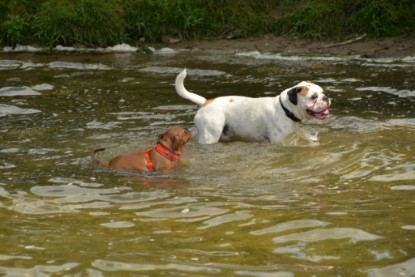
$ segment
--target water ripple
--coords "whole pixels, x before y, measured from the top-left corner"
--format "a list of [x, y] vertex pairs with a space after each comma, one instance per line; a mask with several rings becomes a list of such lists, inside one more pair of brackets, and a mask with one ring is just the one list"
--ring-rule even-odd
[[250, 212], [238, 211], [237, 212], [220, 216], [204, 221], [203, 224], [205, 224], [205, 226], [197, 228], [200, 229], [205, 229], [218, 226], [227, 223], [237, 221], [239, 221], [251, 218], [253, 216]]
[[72, 69], [91, 70], [108, 70], [112, 68], [100, 63], [98, 64], [91, 64], [83, 63], [71, 62], [59, 61], [56, 61], [49, 63], [48, 66], [53, 69]]
[[[225, 75], [226, 73], [227, 72], [217, 70], [197, 69], [189, 69], [187, 70], [189, 75], [200, 76], [216, 76]], [[147, 72], [160, 73], [166, 74], [167, 73], [178, 73], [184, 68], [168, 67], [147, 67], [140, 70]]]
[[298, 220], [290, 221], [278, 224], [275, 225], [264, 229], [249, 232], [251, 233], [249, 234], [256, 235], [261, 235], [280, 232], [296, 229], [310, 228], [315, 227], [319, 227], [328, 225], [330, 223], [317, 220], [303, 219], [305, 220]]
[[132, 263], [127, 263], [115, 261], [105, 260], [99, 259], [92, 262], [92, 266], [106, 272], [113, 272], [124, 271], [131, 272], [152, 271], [167, 270], [171, 270], [196, 273], [197, 272], [215, 273], [219, 273], [221, 269], [208, 266], [185, 264], [172, 263], [168, 264], [154, 264]]
[[377, 268], [369, 270], [368, 271], [368, 276], [371, 277], [380, 277], [401, 276], [414, 276], [415, 274], [415, 258], [406, 261], [381, 268]]
[[38, 92], [29, 87], [24, 86], [22, 87], [6, 87], [0, 88], [0, 97], [5, 97], [5, 96], [9, 97], [20, 96], [35, 96], [42, 95]]
[[282, 243], [290, 241], [295, 241], [312, 242], [325, 240], [332, 239], [342, 239], [349, 238], [352, 242], [378, 240], [383, 237], [377, 235], [368, 233], [362, 230], [354, 228], [330, 228], [328, 229], [317, 229], [315, 230], [281, 236], [273, 238], [273, 243]]
[[49, 276], [54, 274], [58, 274], [62, 272], [68, 271], [78, 267], [81, 264], [77, 263], [65, 263], [67, 264], [57, 265], [38, 265], [31, 268], [10, 267], [0, 266], [0, 272], [2, 272], [6, 273], [6, 276]]
[[24, 108], [20, 108], [15, 106], [3, 104], [0, 104], [0, 117], [3, 117], [9, 115], [29, 115], [34, 114], [41, 113], [41, 111], [36, 109]]
[[209, 215], [209, 217], [219, 215], [228, 212], [228, 209], [220, 208], [216, 206], [222, 206], [223, 203], [196, 203], [183, 206], [164, 208], [153, 209], [151, 210], [139, 212], [135, 213], [139, 216], [144, 217], [149, 217], [155, 219], [163, 220], [168, 218], [179, 219], [182, 221], [188, 219], [199, 221]]
[[112, 222], [104, 223], [100, 224], [100, 225], [105, 227], [117, 229], [122, 228], [129, 228], [134, 226], [135, 224], [131, 222], [125, 221], [110, 221]]

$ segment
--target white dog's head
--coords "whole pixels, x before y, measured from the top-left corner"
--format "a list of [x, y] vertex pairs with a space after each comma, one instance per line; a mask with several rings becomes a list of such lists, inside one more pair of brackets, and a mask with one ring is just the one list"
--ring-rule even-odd
[[301, 119], [303, 120], [312, 119], [310, 118], [324, 119], [328, 116], [329, 112], [328, 108], [330, 107], [331, 103], [330, 99], [324, 94], [323, 90], [320, 86], [308, 81], [304, 81], [287, 90], [286, 91], [289, 100], [292, 104], [296, 106], [296, 112], [292, 111], [295, 114]]

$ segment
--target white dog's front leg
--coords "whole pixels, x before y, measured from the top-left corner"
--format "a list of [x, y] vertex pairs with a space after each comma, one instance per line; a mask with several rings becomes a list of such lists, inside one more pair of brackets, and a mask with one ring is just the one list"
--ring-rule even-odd
[[280, 125], [269, 127], [267, 131], [268, 131], [268, 136], [271, 143], [278, 143], [282, 142], [285, 137], [293, 131], [293, 127], [292, 124], [286, 124], [279, 126]]

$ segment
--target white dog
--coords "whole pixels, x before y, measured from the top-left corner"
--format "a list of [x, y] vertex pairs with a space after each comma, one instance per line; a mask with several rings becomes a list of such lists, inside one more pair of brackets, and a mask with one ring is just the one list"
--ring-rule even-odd
[[175, 89], [180, 96], [193, 102], [201, 106], [194, 119], [197, 131], [198, 142], [202, 144], [211, 144], [216, 143], [220, 140], [225, 141], [232, 139], [238, 138], [251, 141], [266, 141], [274, 143], [279, 142], [287, 135], [293, 131], [293, 127], [294, 122], [298, 122], [305, 121], [312, 118], [325, 119], [329, 113], [328, 109], [331, 103], [329, 98], [323, 94], [323, 89], [319, 86], [308, 81], [304, 81], [293, 87], [285, 90], [278, 96], [274, 97], [267, 97], [253, 98], [241, 96], [225, 96], [212, 99], [208, 99], [188, 91], [184, 88], [184, 80], [187, 73], [185, 68], [176, 78], [175, 83]]

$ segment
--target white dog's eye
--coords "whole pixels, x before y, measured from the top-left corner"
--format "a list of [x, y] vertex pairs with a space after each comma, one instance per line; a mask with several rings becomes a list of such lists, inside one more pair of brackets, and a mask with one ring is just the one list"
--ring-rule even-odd
[[318, 98], [318, 94], [313, 94], [311, 97], [312, 100], [316, 100]]

